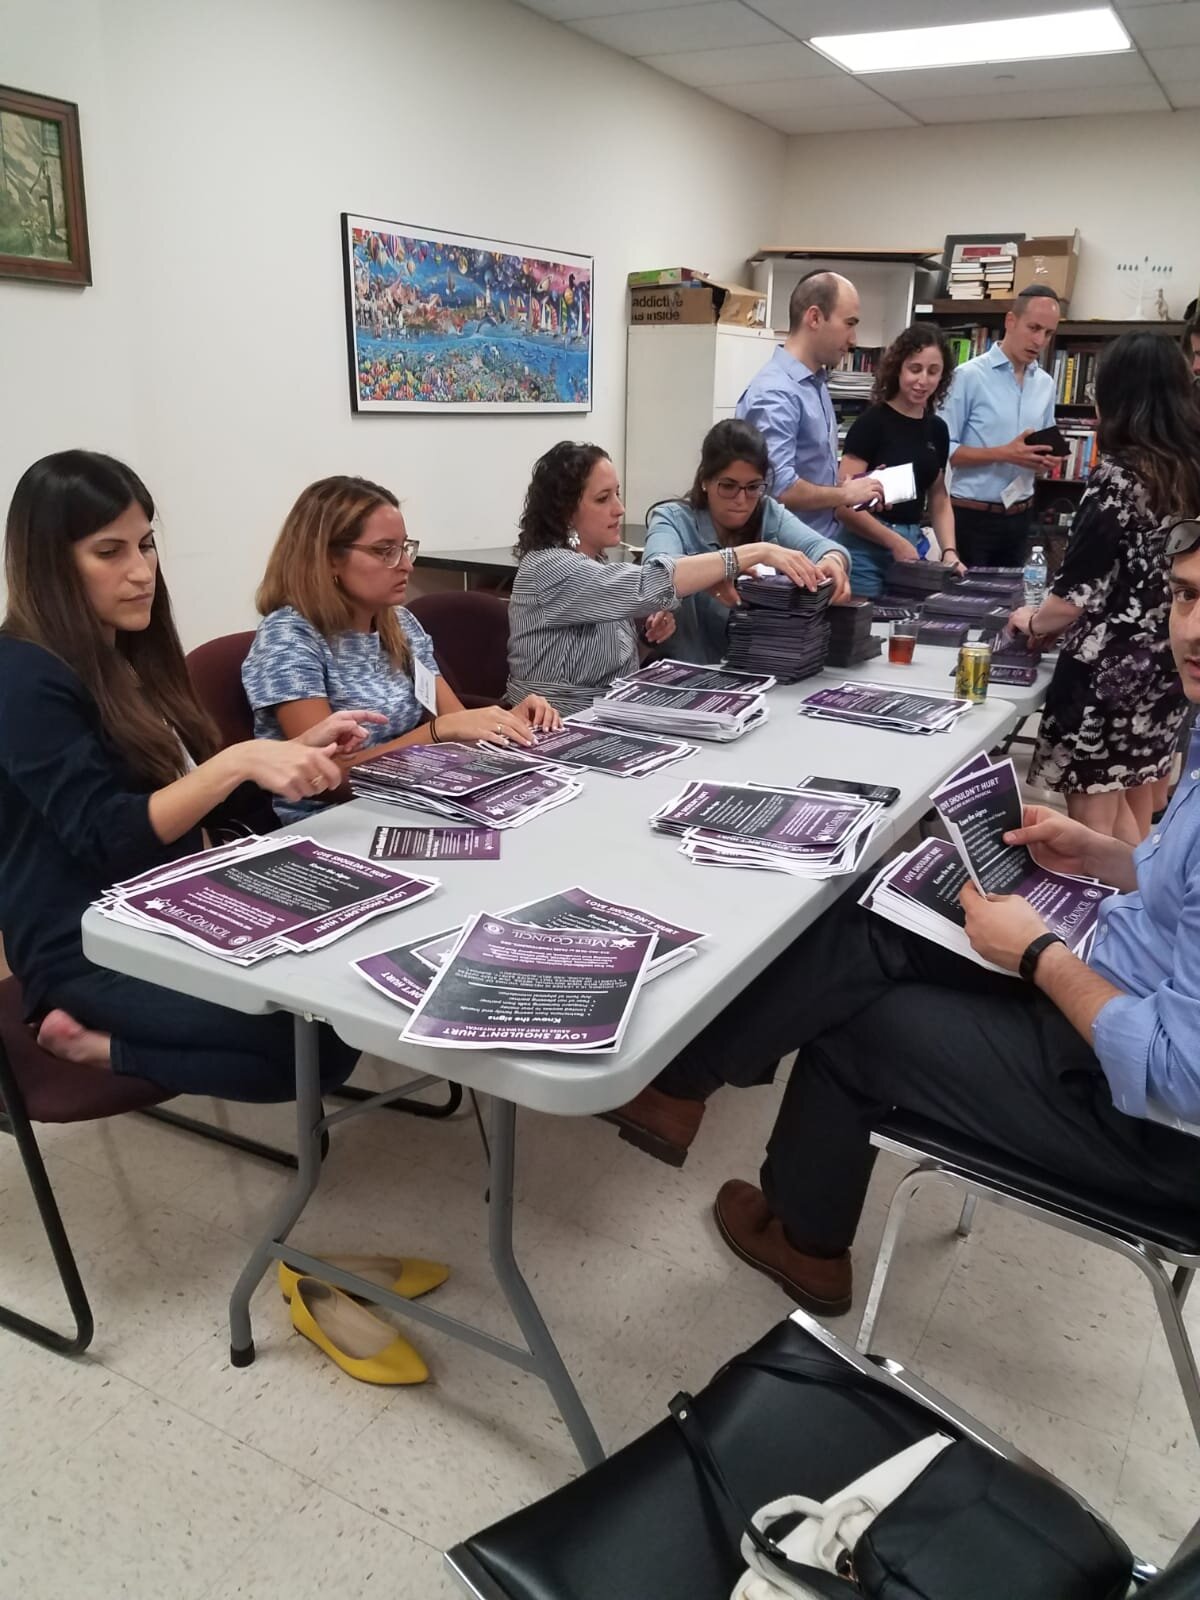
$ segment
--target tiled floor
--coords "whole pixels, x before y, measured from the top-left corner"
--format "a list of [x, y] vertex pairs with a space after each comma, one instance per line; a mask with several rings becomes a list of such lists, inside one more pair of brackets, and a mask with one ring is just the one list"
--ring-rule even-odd
[[[107, 1124], [43, 1131], [48, 1163], [97, 1313], [98, 1335], [87, 1358], [68, 1362], [0, 1332], [0, 1597], [28, 1600], [327, 1600], [328, 1596], [429, 1600], [458, 1593], [441, 1571], [440, 1550], [465, 1534], [562, 1482], [578, 1465], [542, 1386], [464, 1346], [414, 1330], [435, 1377], [422, 1390], [378, 1391], [347, 1380], [294, 1333], [273, 1284], [255, 1300], [257, 1364], [239, 1372], [227, 1365], [226, 1296], [260, 1219], [285, 1180], [279, 1171], [135, 1116]], [[928, 1187], [916, 1198], [881, 1315], [876, 1348], [885, 1349], [1081, 1489], [1145, 1556], [1162, 1561], [1197, 1516], [1200, 1461], [1144, 1280], [1117, 1259], [999, 1210], [981, 1208], [973, 1237], [957, 1241], [949, 1193]], [[521, 1114], [517, 1250], [607, 1447], [617, 1446], [658, 1419], [677, 1388], [702, 1385], [721, 1362], [789, 1312], [782, 1293], [727, 1253], [708, 1210], [723, 1178], [755, 1175], [779, 1088], [718, 1095], [684, 1171], [676, 1173], [634, 1152], [604, 1123]], [[439, 1301], [502, 1331], [509, 1322], [484, 1259], [483, 1163], [471, 1119], [431, 1125], [384, 1112], [337, 1130], [321, 1189], [295, 1240], [311, 1248], [425, 1252], [455, 1267]], [[57, 1314], [53, 1277], [12, 1140], [0, 1140], [0, 1295], [35, 1314]], [[897, 1164], [879, 1164], [856, 1250], [857, 1290], [853, 1313], [833, 1326], [853, 1338]], [[196, 1111], [286, 1141], [291, 1109], [198, 1105]], [[1190, 1322], [1200, 1337], [1200, 1296]]]

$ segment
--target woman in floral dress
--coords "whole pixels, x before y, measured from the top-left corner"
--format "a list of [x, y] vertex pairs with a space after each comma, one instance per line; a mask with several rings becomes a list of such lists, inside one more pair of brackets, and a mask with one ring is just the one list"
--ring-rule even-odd
[[1188, 369], [1173, 341], [1148, 331], [1118, 337], [1102, 354], [1095, 381], [1100, 456], [1074, 522], [1063, 565], [1041, 606], [1016, 610], [1009, 624], [1035, 642], [1061, 635], [1061, 654], [1049, 689], [1029, 783], [1063, 793], [1070, 816], [1102, 832], [1137, 844], [1149, 833], [1154, 783], [1169, 774], [1186, 707], [1168, 643], [1169, 596], [1164, 548], [1168, 529], [1179, 521], [1200, 517], [1200, 409]]

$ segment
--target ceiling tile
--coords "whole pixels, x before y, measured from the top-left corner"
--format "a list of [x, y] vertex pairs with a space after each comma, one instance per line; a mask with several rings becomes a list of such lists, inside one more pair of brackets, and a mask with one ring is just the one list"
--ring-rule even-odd
[[758, 84], [732, 84], [711, 86], [705, 92], [729, 105], [756, 115], [761, 111], [785, 110], [797, 104], [812, 108], [861, 109], [865, 111], [887, 103], [846, 75], [832, 77], [799, 79], [788, 82], [766, 82]]
[[841, 75], [841, 70], [819, 54], [798, 43], [791, 42], [784, 44], [741, 46], [718, 50], [705, 50], [656, 55], [651, 62], [656, 69], [692, 86], [704, 88], [714, 84], [752, 83], [809, 77]]
[[623, 16], [597, 16], [574, 24], [576, 30], [613, 48], [640, 58], [662, 53], [715, 49], [730, 46], [791, 42], [783, 32], [735, 0], [712, 0], [708, 3], [672, 6]]
[[935, 124], [1075, 116], [1170, 110], [1169, 103], [1157, 87], [1130, 86], [1103, 91], [1102, 100], [1092, 89], [1037, 90], [1005, 96], [972, 95], [898, 102], [922, 122]]
[[1200, 0], [1189, 0], [1185, 3], [1179, 3], [1157, 3], [1127, 10], [1123, 18], [1127, 29], [1138, 45], [1147, 50], [1169, 48], [1181, 45], [1200, 44]]
[[1105, 89], [1116, 86], [1153, 85], [1153, 79], [1143, 59], [1135, 52], [1100, 57], [999, 63], [982, 65], [919, 69], [863, 75], [858, 80], [887, 98], [911, 106], [924, 97], [937, 98], [960, 97], [970, 94], [990, 96], [1050, 89], [1080, 88]]
[[759, 119], [779, 131], [788, 134], [826, 134], [847, 131], [866, 131], [913, 127], [917, 124], [903, 112], [883, 101], [876, 101], [874, 106], [837, 108], [807, 107], [798, 101], [795, 107], [759, 115]]
[[663, 0], [517, 0], [524, 6], [554, 20], [568, 23], [588, 18], [654, 10], [662, 8]]
[[1175, 108], [1180, 109], [1200, 107], [1200, 80], [1192, 83], [1173, 83], [1167, 86], [1166, 90], [1168, 97]]
[[[1077, 8], [1076, 0], [887, 0], [886, 6], [879, 0], [753, 0], [754, 9], [803, 41], [817, 35], [876, 31], [885, 26], [903, 28], [1008, 18], [1014, 15], [1031, 16]], [[1079, 0], [1079, 4], [1096, 3], [1100, 0]]]
[[1146, 58], [1154, 72], [1165, 85], [1175, 82], [1190, 82], [1200, 79], [1200, 44], [1180, 46], [1169, 50], [1150, 50], [1146, 52]]

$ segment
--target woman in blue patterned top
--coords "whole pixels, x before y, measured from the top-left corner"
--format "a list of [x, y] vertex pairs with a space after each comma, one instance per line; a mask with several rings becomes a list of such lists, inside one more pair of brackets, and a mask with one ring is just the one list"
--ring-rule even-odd
[[[361, 478], [336, 475], [308, 486], [289, 513], [273, 550], [256, 600], [263, 617], [241, 673], [259, 737], [290, 739], [341, 707], [363, 705], [381, 712], [386, 721], [371, 730], [370, 742], [433, 743], [456, 740], [529, 746], [532, 727], [558, 727], [558, 714], [541, 698], [529, 695], [511, 710], [499, 706], [466, 711], [439, 671], [429, 636], [403, 604], [418, 544], [409, 540], [397, 499], [389, 490]], [[285, 821], [305, 816], [323, 802], [306, 800], [298, 804], [275, 803]]]

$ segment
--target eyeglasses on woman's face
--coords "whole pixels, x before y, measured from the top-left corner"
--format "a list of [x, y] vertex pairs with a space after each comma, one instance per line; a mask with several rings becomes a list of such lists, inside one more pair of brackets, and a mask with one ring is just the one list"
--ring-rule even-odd
[[760, 478], [746, 484], [725, 476], [714, 481], [712, 487], [720, 498], [730, 501], [741, 498], [754, 502], [760, 499], [766, 491], [766, 482]]
[[410, 540], [380, 542], [367, 544], [354, 543], [344, 547], [349, 551], [356, 551], [367, 555], [378, 561], [386, 568], [393, 569], [398, 568], [405, 559], [414, 564], [420, 548], [419, 540]]

